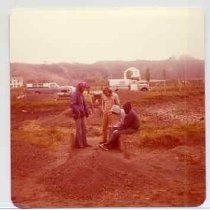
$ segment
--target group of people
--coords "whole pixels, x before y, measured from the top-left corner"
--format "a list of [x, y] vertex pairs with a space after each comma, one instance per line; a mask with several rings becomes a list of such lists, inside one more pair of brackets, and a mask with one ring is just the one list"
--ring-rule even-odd
[[[130, 102], [126, 102], [120, 109], [120, 103], [119, 99], [118, 94], [112, 91], [108, 86], [103, 89], [102, 100], [102, 111], [103, 115], [102, 120], [102, 140], [99, 145], [100, 148], [107, 150], [114, 148], [117, 144], [120, 138], [120, 135], [125, 134], [131, 134], [137, 132], [140, 126], [140, 121], [137, 113], [133, 110]], [[92, 146], [87, 142], [86, 132], [87, 133], [85, 122], [85, 118], [89, 117], [90, 112], [89, 111], [89, 104], [84, 95], [84, 91], [89, 88], [86, 82], [80, 82], [77, 86], [76, 90], [71, 95], [71, 103], [72, 115], [74, 119], [76, 127], [75, 142], [77, 148], [83, 148]]]

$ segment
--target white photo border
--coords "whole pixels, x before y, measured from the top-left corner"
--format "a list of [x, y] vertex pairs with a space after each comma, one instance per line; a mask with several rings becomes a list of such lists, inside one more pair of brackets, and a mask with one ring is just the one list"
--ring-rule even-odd
[[210, 138], [210, 127], [209, 118], [210, 114], [208, 110], [210, 106], [210, 83], [208, 84], [210, 77], [210, 72], [207, 70], [210, 69], [210, 53], [208, 49], [210, 49], [210, 41], [209, 43], [210, 35], [210, 1], [204, 0], [102, 0], [98, 1], [88, 0], [35, 0], [8, 0], [4, 1], [0, 1], [0, 67], [0, 168], [0, 208], [9, 209], [16, 208], [11, 201], [11, 185], [10, 166], [11, 168], [10, 159], [11, 161], [10, 154], [10, 88], [9, 84], [10, 78], [9, 43], [9, 16], [11, 13], [12, 9], [19, 8], [45, 9], [50, 8], [60, 9], [64, 8], [81, 7], [128, 7], [126, 6], [133, 7], [199, 7], [204, 10], [205, 18], [205, 91], [205, 106], [206, 114], [205, 112], [206, 120], [206, 201], [200, 206], [196, 208], [201, 209], [206, 209], [210, 208], [210, 172], [209, 168], [210, 162], [210, 154], [207, 152], [210, 151], [210, 143], [207, 142]]

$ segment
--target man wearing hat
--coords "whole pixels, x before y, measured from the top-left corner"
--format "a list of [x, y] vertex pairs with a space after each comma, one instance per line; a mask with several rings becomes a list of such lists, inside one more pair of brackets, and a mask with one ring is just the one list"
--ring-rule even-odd
[[113, 105], [111, 109], [111, 112], [113, 116], [113, 124], [109, 125], [109, 137], [107, 138], [110, 138], [114, 130], [118, 129], [124, 122], [125, 114], [124, 110], [122, 107], [121, 109], [119, 105]]
[[122, 107], [121, 109], [119, 105], [113, 105], [111, 109], [112, 114], [116, 116], [117, 118], [117, 123], [116, 123], [113, 125], [112, 126], [118, 127], [124, 123], [125, 113], [124, 109]]
[[89, 116], [87, 107], [85, 99], [83, 93], [88, 86], [86, 82], [80, 82], [77, 86], [76, 91], [71, 94], [71, 101], [72, 115], [75, 121], [76, 127], [76, 136], [75, 134], [76, 140], [76, 147], [81, 148], [87, 147], [90, 146], [87, 142], [86, 135], [86, 127], [84, 118]]

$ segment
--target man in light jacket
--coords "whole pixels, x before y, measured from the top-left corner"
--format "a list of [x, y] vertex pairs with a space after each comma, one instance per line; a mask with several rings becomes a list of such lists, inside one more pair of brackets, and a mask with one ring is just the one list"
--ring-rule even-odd
[[108, 127], [112, 124], [113, 119], [111, 109], [114, 104], [117, 105], [119, 105], [119, 97], [115, 94], [113, 94], [112, 90], [107, 86], [108, 87], [104, 87], [102, 97], [102, 110], [103, 114], [102, 121], [102, 141], [99, 143], [105, 143], [107, 140]]

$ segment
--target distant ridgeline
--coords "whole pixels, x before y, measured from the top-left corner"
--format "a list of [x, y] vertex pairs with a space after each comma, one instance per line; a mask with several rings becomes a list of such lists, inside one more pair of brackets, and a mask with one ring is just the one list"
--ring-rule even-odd
[[75, 84], [82, 79], [95, 83], [109, 79], [116, 78], [121, 78], [125, 70], [131, 67], [136, 68], [140, 70], [141, 79], [146, 79], [146, 71], [149, 70], [151, 79], [156, 79], [163, 80], [161, 79], [172, 80], [204, 80], [204, 61], [202, 60], [191, 58], [185, 58], [180, 59], [170, 58], [170, 59], [158, 61], [146, 61], [142, 60], [130, 61], [102, 61], [91, 64], [70, 63], [43, 64], [36, 64], [14, 63], [11, 64], [11, 77], [22, 77], [24, 81], [36, 81], [34, 82], [42, 81], [53, 81], [63, 85]]

